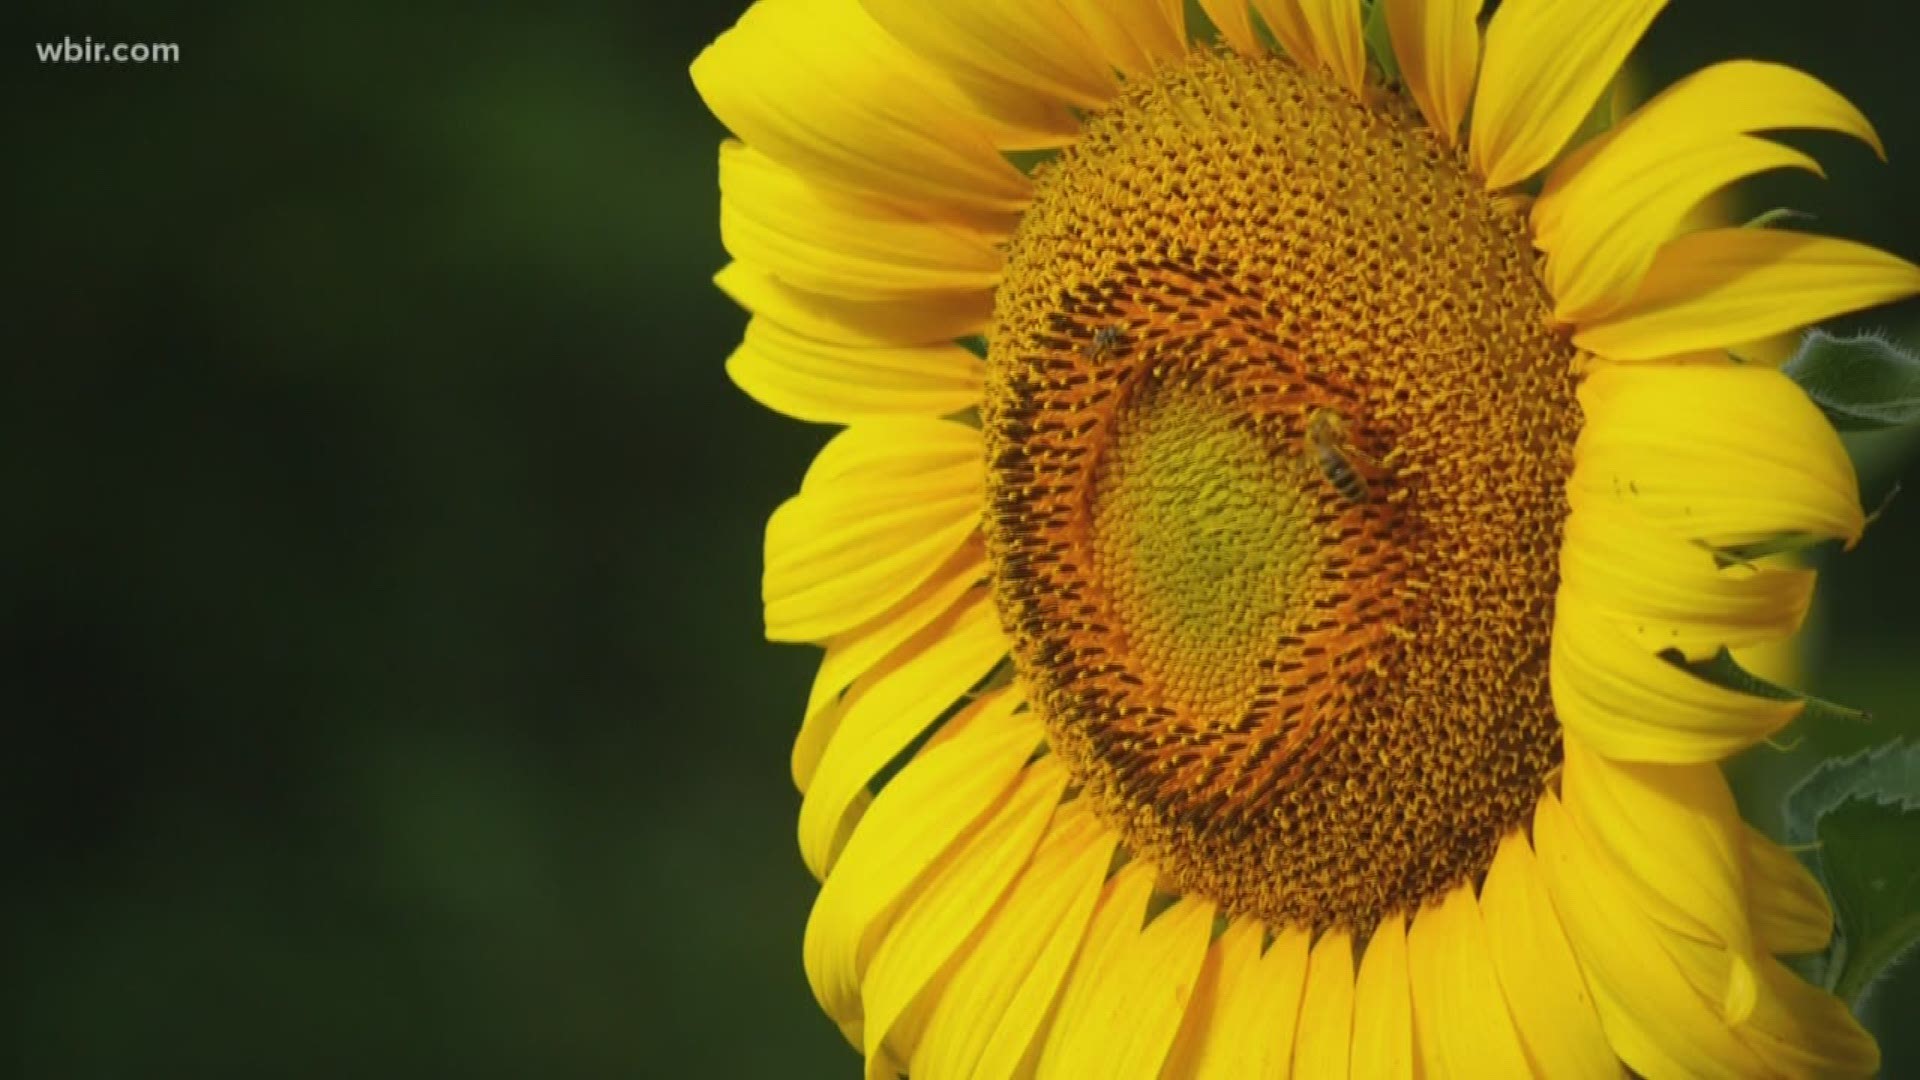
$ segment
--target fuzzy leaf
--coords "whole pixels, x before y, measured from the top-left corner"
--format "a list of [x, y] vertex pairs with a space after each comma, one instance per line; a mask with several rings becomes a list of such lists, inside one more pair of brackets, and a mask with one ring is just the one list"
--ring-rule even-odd
[[1841, 432], [1878, 430], [1920, 421], [1920, 359], [1881, 335], [1839, 337], [1817, 329], [1807, 333], [1795, 355], [1781, 369], [1801, 386]]
[[1920, 808], [1920, 742], [1896, 740], [1848, 756], [1828, 759], [1812, 770], [1788, 792], [1784, 805], [1787, 843], [1795, 847], [1815, 843], [1818, 820], [1850, 798], [1874, 798], [1906, 802], [1911, 808]]
[[1791, 844], [1815, 847], [1815, 864], [1834, 899], [1837, 931], [1825, 965], [1825, 983], [1857, 1007], [1879, 978], [1920, 942], [1920, 860], [1913, 854], [1920, 849], [1920, 742], [1895, 741], [1847, 757], [1826, 761], [1791, 790], [1785, 801], [1786, 840]]
[[1854, 798], [1827, 815], [1819, 824], [1822, 869], [1836, 910], [1836, 935], [1841, 944], [1830, 964], [1828, 977], [1834, 992], [1857, 1007], [1878, 980], [1920, 942], [1920, 857], [1920, 808]]

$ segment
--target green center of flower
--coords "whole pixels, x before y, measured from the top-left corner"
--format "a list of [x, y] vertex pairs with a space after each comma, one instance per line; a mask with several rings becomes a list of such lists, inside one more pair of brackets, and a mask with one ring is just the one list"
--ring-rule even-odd
[[1314, 496], [1305, 487], [1312, 479], [1296, 454], [1280, 453], [1219, 408], [1204, 386], [1173, 380], [1148, 388], [1116, 412], [1108, 451], [1096, 471], [1091, 519], [1092, 577], [1105, 583], [1117, 621], [1131, 630], [1132, 654], [1141, 675], [1161, 686], [1170, 702], [1185, 711], [1216, 711], [1248, 698], [1273, 640], [1283, 632], [1292, 603], [1309, 587], [1306, 579], [1321, 548], [1308, 525]]
[[987, 531], [994, 590], [1020, 674], [1058, 752], [1099, 814], [1172, 885], [1270, 923], [1369, 929], [1386, 912], [1411, 910], [1486, 869], [1499, 838], [1525, 822], [1560, 755], [1546, 675], [1565, 485], [1578, 424], [1572, 347], [1554, 331], [1521, 216], [1493, 201], [1398, 97], [1368, 103], [1281, 60], [1201, 55], [1132, 85], [1112, 107], [1088, 119], [1082, 141], [1036, 174], [1036, 200], [1013, 237], [995, 309], [983, 425], [989, 453]]

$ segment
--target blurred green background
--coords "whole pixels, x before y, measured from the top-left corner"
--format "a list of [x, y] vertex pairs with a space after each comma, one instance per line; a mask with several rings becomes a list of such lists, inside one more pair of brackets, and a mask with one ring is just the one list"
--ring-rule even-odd
[[[686, 64], [745, 4], [676, 4], [181, 6], [99, 2], [9, 13], [7, 358], [0, 365], [0, 715], [5, 716], [2, 1073], [26, 1077], [163, 1075], [852, 1076], [858, 1066], [804, 986], [798, 942], [814, 886], [795, 852], [787, 750], [814, 654], [760, 641], [760, 525], [830, 432], [767, 414], [729, 386], [720, 367], [745, 320], [706, 280], [720, 266], [714, 157], [721, 134], [689, 86]], [[1793, 204], [1818, 213], [1818, 227], [1920, 257], [1920, 107], [1887, 2], [1822, 6], [1843, 16], [1815, 23], [1800, 0], [1674, 4], [1641, 55], [1654, 86], [1712, 59], [1746, 55], [1791, 60], [1841, 87], [1880, 124], [1893, 165], [1838, 139], [1811, 139], [1832, 175], [1759, 184], [1755, 205]], [[1879, 714], [1871, 729], [1821, 732], [1746, 771], [1776, 783], [1818, 753], [1920, 729], [1920, 578], [1912, 570], [1920, 497], [1907, 497], [1825, 578], [1817, 685]], [[180, 43], [176, 66], [39, 65], [30, 44], [65, 37]], [[1864, 449], [1869, 501], [1892, 481], [1904, 446], [1896, 435]], [[1920, 984], [1913, 967], [1879, 998], [1883, 1016], [1912, 1015]], [[1920, 1075], [1920, 1050], [1909, 1030], [1890, 1037], [1888, 1075]], [[1870, 320], [1911, 334], [1920, 312], [1908, 306]]]

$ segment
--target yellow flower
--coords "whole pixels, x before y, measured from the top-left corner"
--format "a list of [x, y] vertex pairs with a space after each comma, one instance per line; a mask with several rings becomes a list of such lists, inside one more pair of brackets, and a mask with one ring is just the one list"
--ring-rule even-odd
[[[735, 261], [717, 281], [754, 316], [727, 370], [748, 393], [791, 417], [844, 425], [767, 526], [765, 601], [769, 637], [826, 647], [793, 753], [802, 855], [823, 884], [805, 935], [804, 964], [819, 1001], [880, 1077], [1620, 1076], [1869, 1074], [1878, 1050], [1840, 1004], [1774, 959], [1824, 945], [1832, 915], [1809, 873], [1739, 818], [1718, 763], [1791, 722], [1801, 706], [1724, 690], [1678, 664], [1788, 636], [1806, 611], [1811, 572], [1715, 555], [1785, 533], [1853, 541], [1865, 525], [1850, 463], [1824, 418], [1787, 377], [1736, 357], [1745, 344], [1920, 290], [1920, 269], [1859, 244], [1773, 229], [1693, 228], [1688, 214], [1726, 185], [1763, 170], [1819, 166], [1756, 131], [1825, 128], [1880, 145], [1861, 114], [1816, 79], [1770, 62], [1730, 61], [1683, 80], [1600, 137], [1568, 147], [1662, 0], [1506, 0], [1481, 33], [1478, 0], [1382, 0], [1404, 90], [1370, 68], [1359, 0], [1202, 0], [1220, 44], [1192, 37], [1181, 0], [761, 0], [693, 65], [695, 84], [739, 140], [721, 148], [722, 236]], [[1010, 152], [1055, 151], [1027, 172]]]

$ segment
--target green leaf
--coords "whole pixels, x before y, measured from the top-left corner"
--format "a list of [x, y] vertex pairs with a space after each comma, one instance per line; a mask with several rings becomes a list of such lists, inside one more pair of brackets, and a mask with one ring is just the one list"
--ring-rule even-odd
[[1775, 700], [1804, 702], [1804, 707], [1798, 719], [1819, 723], [1837, 721], [1861, 721], [1870, 719], [1869, 713], [1781, 687], [1749, 672], [1735, 660], [1728, 649], [1723, 647], [1712, 657], [1702, 661], [1688, 661], [1674, 649], [1663, 652], [1662, 656], [1697, 677], [1721, 687], [1750, 695]]
[[1816, 215], [1803, 211], [1783, 207], [1770, 209], [1759, 214], [1744, 223], [1744, 228], [1769, 228], [1797, 221], [1813, 221]]
[[[1762, 540], [1730, 545], [1716, 545], [1697, 539], [1692, 542], [1711, 553], [1718, 567], [1723, 569], [1733, 566], [1752, 566], [1760, 560], [1773, 556], [1811, 552], [1825, 545], [1839, 543], [1836, 538], [1798, 532], [1779, 533]], [[1866, 515], [1865, 523], [1869, 528], [1883, 515], [1903, 490], [1901, 483], [1896, 479], [1881, 497], [1874, 510]]]
[[1920, 858], [1920, 809], [1855, 798], [1830, 813], [1820, 822], [1821, 865], [1836, 908], [1837, 936], [1840, 943], [1827, 971], [1831, 990], [1857, 1007], [1876, 983], [1920, 941]]
[[1579, 147], [1590, 140], [1612, 129], [1617, 121], [1617, 92], [1627, 73], [1623, 71], [1600, 96], [1566, 145], [1571, 148]]
[[1795, 355], [1781, 368], [1805, 390], [1839, 431], [1869, 431], [1904, 425], [1920, 420], [1920, 359], [1883, 336], [1871, 334], [1843, 338], [1817, 329], [1808, 332]]
[[1857, 1008], [1878, 980], [1920, 941], [1920, 825], [1920, 742], [1896, 741], [1847, 757], [1824, 762], [1789, 792], [1785, 804], [1786, 838], [1790, 845], [1815, 847], [1815, 863], [1832, 895], [1836, 913], [1836, 934], [1825, 964], [1825, 984]]
[[1920, 808], [1914, 801], [1920, 798], [1920, 742], [1896, 740], [1844, 757], [1827, 759], [1806, 775], [1785, 797], [1784, 812], [1787, 843], [1795, 847], [1815, 843], [1818, 820], [1851, 798], [1869, 797], [1904, 800], [1911, 808]]
[[1370, 52], [1383, 71], [1387, 80], [1396, 84], [1402, 79], [1385, 16], [1385, 0], [1372, 0], [1367, 11], [1364, 28], [1364, 36]]
[[1056, 148], [1004, 151], [1003, 155], [1007, 160], [1024, 174], [1031, 176], [1042, 166], [1051, 163], [1059, 157], [1061, 152]]
[[1722, 569], [1735, 565], [1748, 566], [1763, 558], [1776, 555], [1809, 551], [1823, 544], [1831, 542], [1830, 538], [1803, 533], [1782, 533], [1764, 540], [1742, 544], [1719, 546], [1696, 540], [1696, 544], [1712, 553], [1718, 567]]
[[1197, 41], [1217, 42], [1221, 39], [1217, 27], [1197, 0], [1185, 0], [1185, 22], [1190, 40]]

